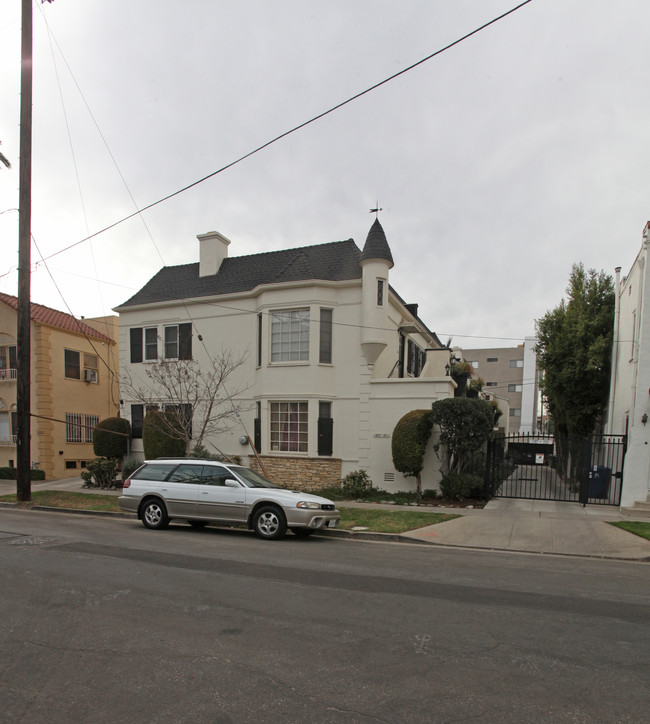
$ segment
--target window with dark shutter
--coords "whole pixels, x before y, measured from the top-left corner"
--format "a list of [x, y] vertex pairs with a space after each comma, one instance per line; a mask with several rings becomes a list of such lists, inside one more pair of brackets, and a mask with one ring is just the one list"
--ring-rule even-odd
[[130, 359], [131, 363], [139, 363], [143, 361], [143, 331], [141, 327], [130, 329]]

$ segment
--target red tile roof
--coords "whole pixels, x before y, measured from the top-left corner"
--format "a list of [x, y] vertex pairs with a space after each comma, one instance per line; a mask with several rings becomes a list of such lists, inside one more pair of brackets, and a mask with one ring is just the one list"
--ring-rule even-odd
[[[31, 318], [32, 322], [57, 328], [72, 332], [97, 339], [101, 341], [114, 342], [112, 338], [98, 331], [84, 322], [67, 313], [61, 312], [39, 304], [31, 303]], [[17, 311], [18, 303], [17, 297], [0, 292], [0, 301], [4, 303], [11, 308]]]

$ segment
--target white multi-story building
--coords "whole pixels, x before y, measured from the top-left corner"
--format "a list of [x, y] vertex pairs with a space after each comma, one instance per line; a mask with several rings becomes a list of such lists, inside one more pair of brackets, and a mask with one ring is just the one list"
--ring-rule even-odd
[[[228, 257], [230, 241], [217, 231], [199, 235], [200, 262], [162, 269], [130, 299], [119, 306], [121, 371], [132, 380], [146, 385], [145, 366], [166, 359], [190, 358], [207, 367], [209, 357], [227, 351], [247, 358], [227, 382], [232, 389], [247, 389], [234, 400], [242, 424], [206, 442], [225, 454], [246, 456], [251, 466], [257, 463], [246, 438], [250, 436], [269, 477], [297, 486], [307, 484], [312, 487], [334, 484], [348, 472], [366, 469], [376, 487], [391, 490], [413, 490], [415, 481], [394, 470], [390, 441], [395, 425], [404, 414], [415, 409], [429, 409], [435, 400], [453, 396], [455, 384], [444, 372], [450, 353], [417, 315], [417, 304], [406, 304], [388, 281], [393, 258], [381, 223], [374, 221], [362, 251], [350, 240], [238, 257]], [[131, 419], [135, 437], [140, 434], [145, 410], [138, 400], [123, 399], [124, 414]], [[436, 487], [440, 476], [433, 449], [429, 449], [422, 480], [423, 489]], [[141, 440], [133, 440], [133, 453], [143, 455]]]
[[627, 276], [620, 277], [620, 267], [616, 269], [616, 297], [611, 380], [607, 422], [607, 432], [611, 434], [627, 434], [628, 440], [623, 472], [623, 482], [621, 506], [626, 507], [648, 500], [650, 475], [650, 269], [648, 247], [650, 243], [650, 221], [643, 230], [641, 248]]

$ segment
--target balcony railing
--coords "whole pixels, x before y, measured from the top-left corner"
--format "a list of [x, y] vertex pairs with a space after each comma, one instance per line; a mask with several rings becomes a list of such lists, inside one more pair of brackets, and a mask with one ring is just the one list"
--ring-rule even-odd
[[15, 447], [17, 443], [17, 435], [5, 435], [0, 437], [0, 447]]
[[17, 370], [11, 368], [9, 369], [0, 369], [0, 381], [4, 381], [15, 380], [17, 379]]

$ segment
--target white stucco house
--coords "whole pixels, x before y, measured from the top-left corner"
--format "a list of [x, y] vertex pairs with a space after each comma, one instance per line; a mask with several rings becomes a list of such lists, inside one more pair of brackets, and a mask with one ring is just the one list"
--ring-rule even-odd
[[621, 507], [629, 507], [648, 500], [650, 475], [650, 269], [648, 253], [650, 242], [650, 220], [643, 230], [641, 248], [627, 276], [621, 278], [620, 267], [615, 270], [616, 297], [611, 380], [607, 422], [607, 432], [611, 434], [628, 434], [627, 450], [624, 463]]
[[[429, 409], [438, 398], [453, 397], [455, 384], [445, 372], [450, 352], [418, 316], [416, 304], [406, 303], [389, 282], [393, 259], [382, 225], [375, 219], [361, 251], [352, 239], [245, 256], [229, 256], [230, 241], [217, 231], [199, 235], [199, 263], [162, 268], [140, 291], [116, 309], [120, 316], [120, 366], [122, 374], [144, 381], [143, 369], [163, 359], [192, 358], [202, 365], [226, 348], [247, 358], [227, 382], [232, 389], [247, 389], [233, 401], [240, 412], [240, 424], [204, 443], [226, 454], [239, 456], [254, 468], [260, 460], [270, 478], [290, 485], [316, 487], [335, 484], [349, 472], [366, 469], [375, 486], [390, 491], [415, 489], [415, 481], [394, 470], [390, 443], [394, 426], [405, 413], [415, 409]], [[135, 399], [122, 399], [122, 414], [131, 420], [134, 432], [133, 454], [142, 457], [141, 431], [144, 409]], [[422, 480], [423, 489], [437, 487], [440, 478], [434, 451], [429, 451]]]

